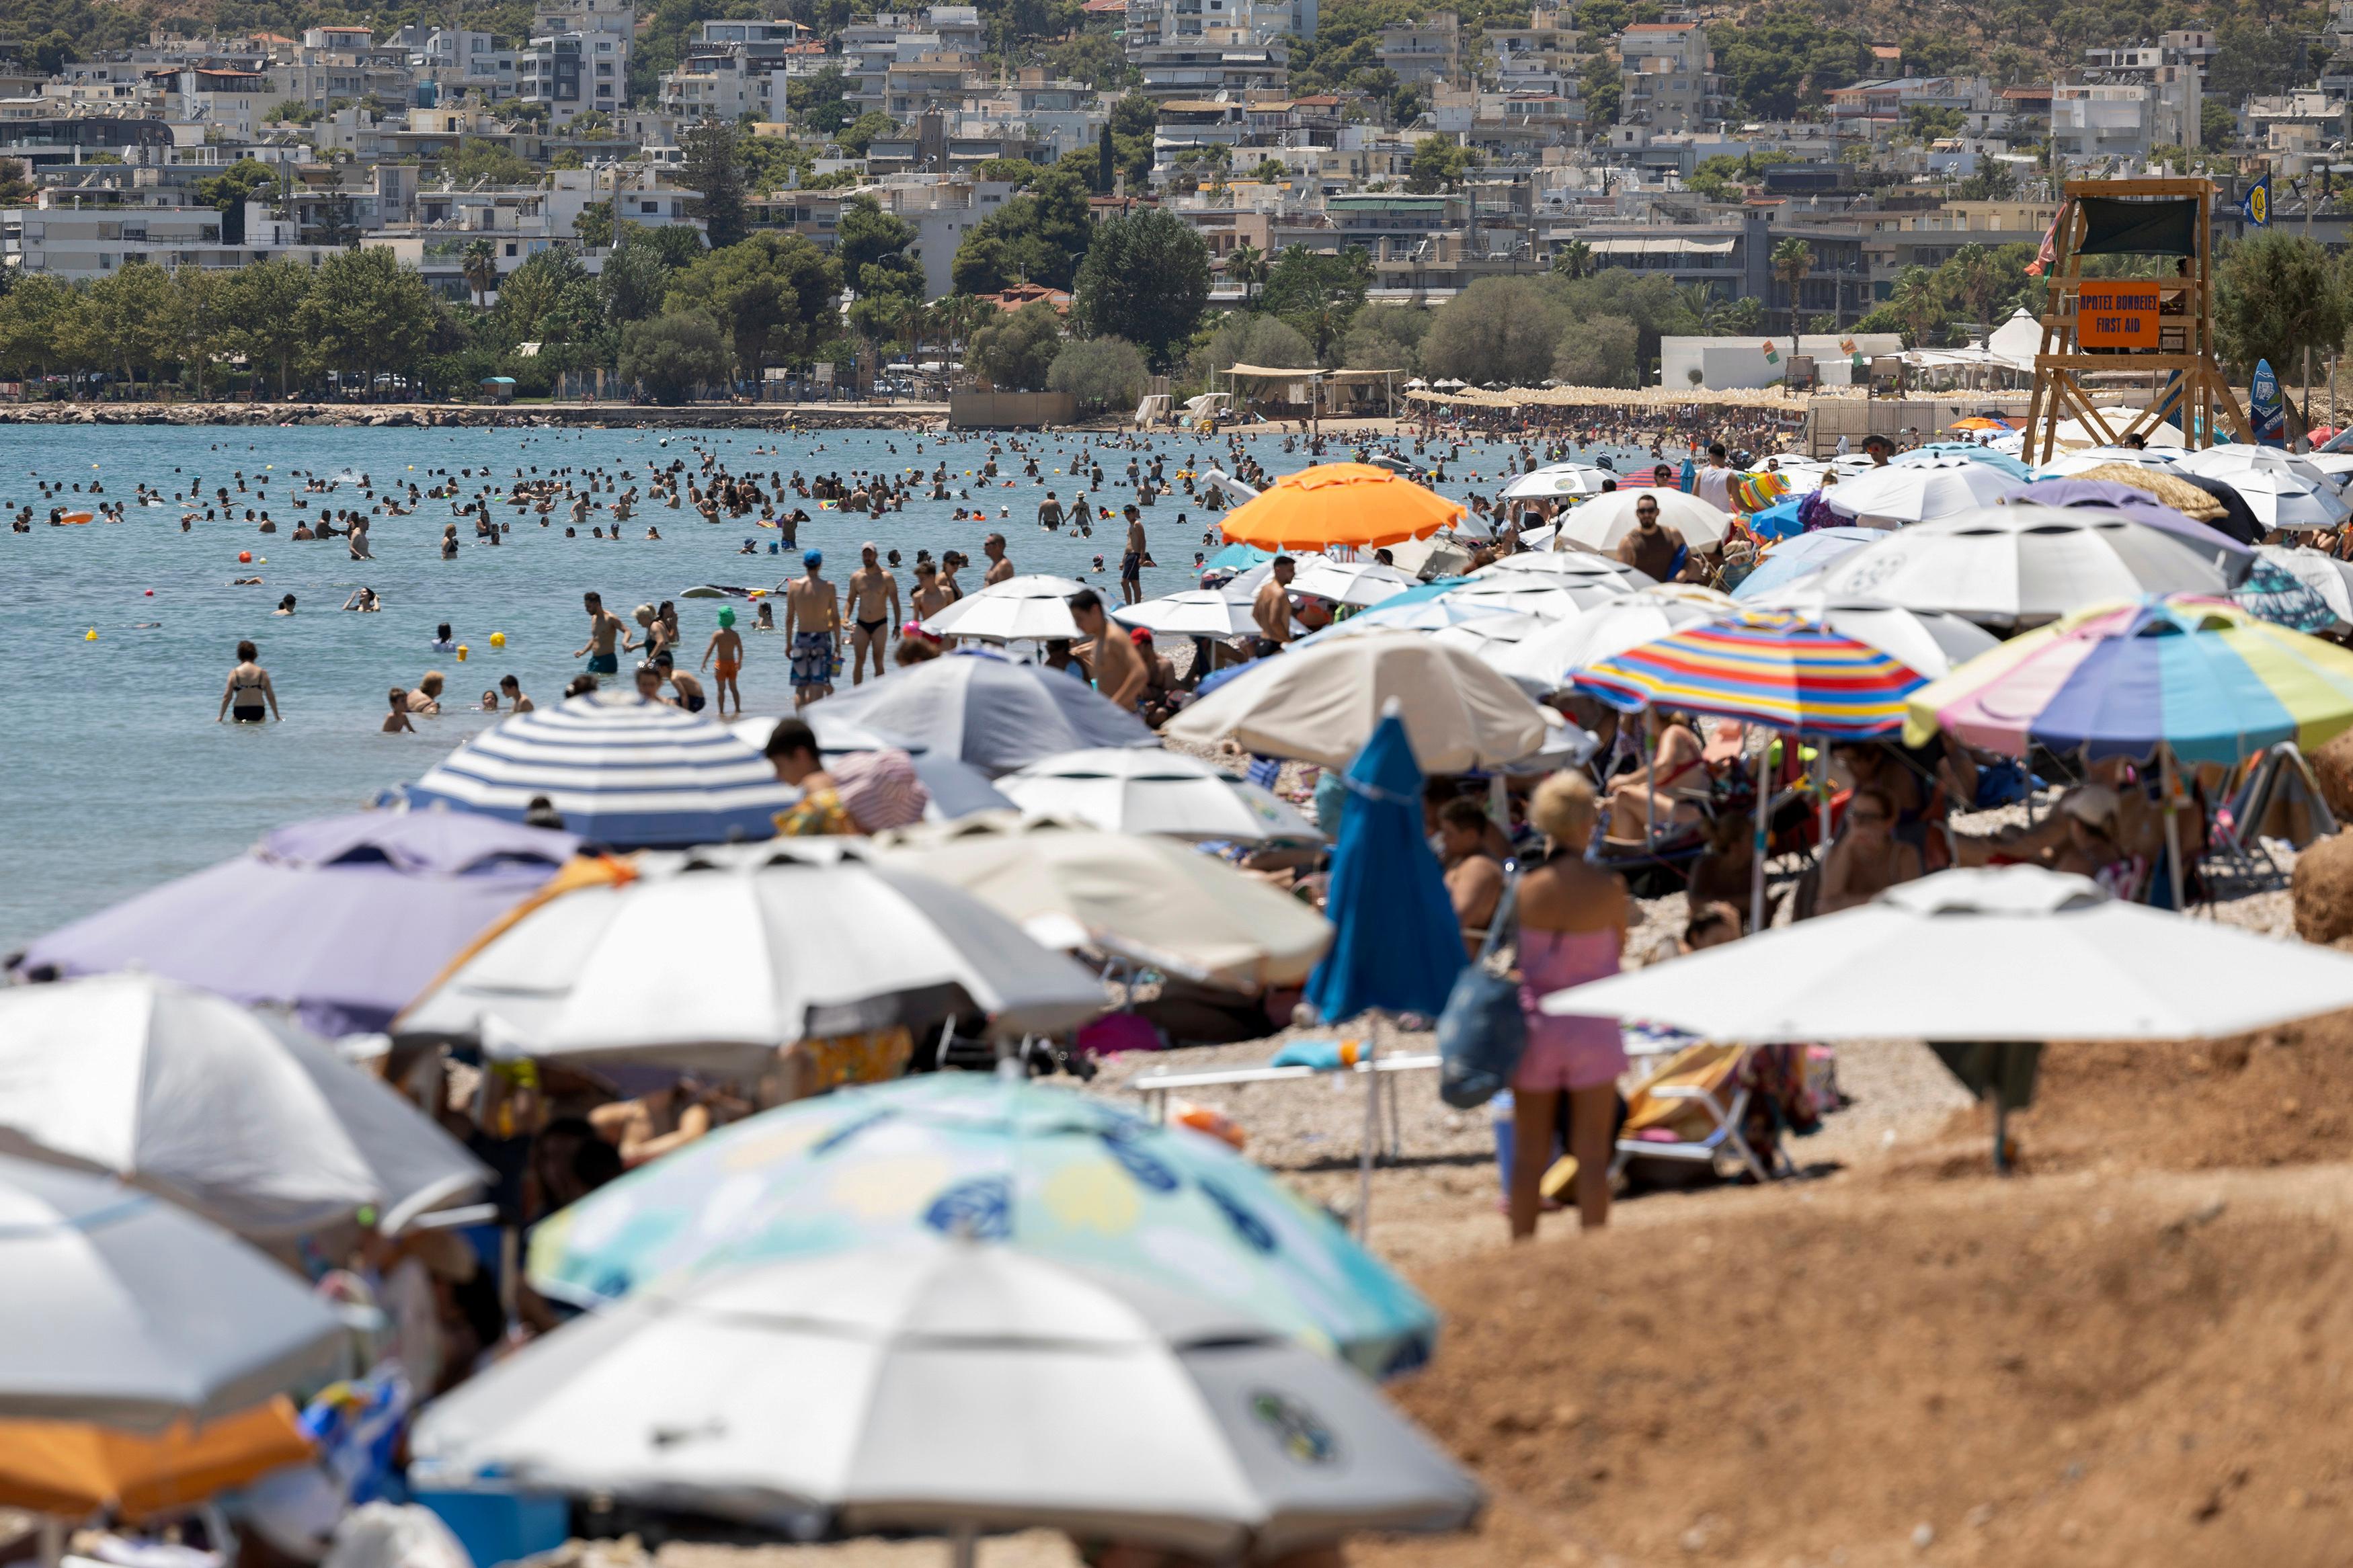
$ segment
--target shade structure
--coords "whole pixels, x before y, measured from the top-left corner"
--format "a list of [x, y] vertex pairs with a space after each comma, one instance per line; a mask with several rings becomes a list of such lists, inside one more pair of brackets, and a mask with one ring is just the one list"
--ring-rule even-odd
[[2181, 541], [2116, 514], [2091, 509], [2009, 505], [1987, 508], [1909, 527], [1833, 564], [1807, 584], [1808, 591], [1842, 601], [1867, 600], [1919, 610], [1947, 611], [1996, 627], [2039, 625], [2089, 605], [2151, 593], [2222, 594], [2228, 586], [2222, 571]]
[[164, 1195], [241, 1235], [288, 1237], [374, 1208], [388, 1231], [483, 1185], [491, 1174], [435, 1122], [380, 1080], [347, 1064], [301, 1030], [210, 994], [135, 972], [0, 990], [0, 1147], [26, 1157], [112, 1174]]
[[1345, 802], [1328, 885], [1326, 910], [1336, 926], [1333, 948], [1308, 980], [1307, 998], [1326, 1021], [1346, 1020], [1371, 1009], [1437, 1017], [1464, 962], [1460, 926], [1421, 822], [1421, 776], [1402, 717], [1393, 710], [1384, 715], [1372, 736], [1347, 769]]
[[2010, 497], [2022, 487], [2022, 481], [1986, 464], [1961, 458], [1944, 458], [1932, 461], [1887, 466], [1844, 480], [1825, 493], [1825, 504], [1840, 516], [1909, 523], [1968, 512]]
[[2255, 555], [2291, 575], [2316, 593], [2329, 610], [2333, 622], [2327, 629], [2342, 632], [2353, 628], [2353, 567], [2327, 552], [2313, 549], [2267, 545], [2256, 547]]
[[1482, 658], [1535, 696], [1571, 687], [1576, 671], [1719, 613], [1708, 606], [1640, 592], [1570, 620], [1552, 622], [1512, 643], [1484, 651]]
[[2089, 879], [2030, 867], [1949, 870], [1889, 889], [1869, 904], [1747, 938], [1666, 965], [1605, 979], [1545, 997], [1546, 1012], [1641, 1018], [1725, 1042], [1752, 1043], [1903, 1038], [1960, 1042], [2044, 1042], [2063, 1040], [2181, 1040], [2229, 1036], [2353, 1006], [2353, 956], [2113, 900]]
[[1153, 733], [1135, 714], [1119, 710], [1082, 681], [1045, 667], [1014, 663], [993, 652], [965, 649], [931, 660], [826, 702], [828, 724], [854, 724], [915, 750], [938, 752], [967, 762], [993, 778], [1044, 757], [1088, 746], [1155, 745]]
[[1113, 610], [1113, 618], [1124, 626], [1146, 629], [1156, 637], [1200, 637], [1221, 640], [1231, 637], [1255, 635], [1257, 630], [1250, 595], [1233, 595], [1220, 589], [1208, 588], [1183, 591]]
[[1302, 564], [1289, 587], [1290, 592], [1325, 599], [1336, 605], [1362, 607], [1376, 605], [1417, 585], [1417, 579], [1403, 571], [1375, 562], [1338, 562], [1319, 558]]
[[1383, 467], [1352, 462], [1321, 465], [1280, 477], [1261, 494], [1224, 516], [1222, 529], [1224, 540], [1274, 550], [1322, 550], [1331, 546], [1368, 548], [1426, 536], [1463, 518], [1466, 509]]
[[2227, 601], [2154, 597], [2086, 609], [2011, 641], [1911, 694], [1905, 732], [1917, 742], [1942, 729], [1968, 743], [2021, 756], [2034, 743], [2068, 755], [2150, 757], [2162, 746], [2185, 762], [2232, 763], [2284, 740], [2311, 751], [2353, 724], [2353, 651], [2272, 624]]
[[1190, 978], [1244, 989], [1296, 983], [1331, 943], [1331, 928], [1321, 915], [1267, 884], [1170, 839], [1107, 832], [1062, 820], [987, 814], [940, 828], [925, 827], [886, 836], [877, 846], [881, 860], [959, 887], [1051, 948], [1094, 948]]
[[1507, 500], [1527, 500], [1579, 499], [1600, 494], [1605, 482], [1615, 477], [1608, 470], [1588, 464], [1556, 462], [1514, 477], [1502, 489], [1501, 497]]
[[1868, 738], [1890, 733], [1903, 724], [1905, 699], [1923, 683], [1917, 673], [1876, 647], [1797, 615], [1744, 610], [1699, 621], [1586, 667], [1577, 675], [1577, 686], [1627, 711], [1654, 706], [1763, 724], [1783, 731], [1833, 739]]
[[185, 1419], [152, 1435], [86, 1422], [0, 1420], [0, 1505], [77, 1520], [104, 1510], [132, 1521], [187, 1508], [286, 1466], [304, 1462], [313, 1454], [290, 1403], [281, 1397], [198, 1426]]
[[1827, 528], [1785, 539], [1767, 550], [1754, 570], [1731, 592], [1737, 600], [1757, 600], [1822, 570], [1859, 549], [1885, 539], [1884, 531], [1848, 526]]
[[20, 973], [72, 976], [134, 968], [252, 1005], [290, 1007], [306, 1028], [325, 1037], [376, 1031], [479, 931], [547, 880], [577, 847], [575, 837], [464, 812], [363, 812], [277, 829], [246, 855], [150, 890], [45, 935], [30, 945], [16, 966]]
[[1561, 519], [1551, 542], [1555, 550], [1576, 547], [1597, 552], [1614, 552], [1623, 538], [1638, 525], [1636, 508], [1640, 497], [1658, 502], [1660, 524], [1676, 530], [1694, 548], [1717, 544], [1729, 531], [1732, 517], [1677, 489], [1621, 489], [1576, 505]]
[[748, 1267], [625, 1305], [559, 1331], [440, 1401], [420, 1419], [412, 1446], [431, 1485], [469, 1479], [617, 1498], [774, 1527], [818, 1513], [839, 1531], [997, 1530], [1037, 1526], [1227, 1561], [1268, 1561], [1364, 1529], [1456, 1530], [1477, 1512], [1478, 1489], [1350, 1370], [1283, 1340], [1245, 1314], [1176, 1291], [997, 1248], [944, 1242]]
[[1023, 811], [1038, 816], [1060, 816], [1108, 831], [1157, 835], [1197, 841], [1318, 842], [1324, 836], [1296, 807], [1267, 789], [1223, 773], [1200, 759], [1163, 750], [1092, 749], [1046, 759], [1001, 780], [1002, 791]]
[[[907, 751], [915, 773], [931, 798], [924, 810], [925, 820], [946, 821], [983, 810], [1011, 809], [1011, 802], [997, 791], [987, 774], [955, 756], [917, 747]], [[826, 710], [828, 703], [806, 714], [818, 741], [821, 757], [829, 761], [872, 752], [900, 749], [895, 741], [878, 735], [860, 725], [832, 719]], [[731, 728], [756, 748], [764, 748], [778, 720], [770, 716], [735, 720]]]
[[1065, 1263], [1092, 1265], [1167, 1288], [1198, 1290], [1376, 1376], [1421, 1365], [1436, 1339], [1435, 1314], [1412, 1289], [1316, 1208], [1222, 1143], [1147, 1121], [1110, 1100], [1020, 1079], [949, 1071], [861, 1088], [761, 1114], [600, 1190], [535, 1231], [528, 1264], [534, 1287], [556, 1299], [591, 1307], [727, 1263], [836, 1253], [925, 1235], [955, 1234]]
[[104, 1178], [0, 1155], [0, 1418], [87, 1422], [153, 1431], [185, 1417], [202, 1421], [248, 1408], [280, 1393], [342, 1372], [346, 1331], [297, 1275], [177, 1205]]
[[1451, 773], [1511, 763], [1543, 745], [1546, 734], [1541, 712], [1526, 696], [1476, 658], [1409, 631], [1384, 630], [1261, 660], [1184, 710], [1164, 728], [1171, 738], [1208, 744], [1230, 737], [1253, 753], [1312, 761], [1335, 770], [1346, 768], [1369, 740], [1393, 701], [1423, 771]]
[[1850, 603], [1791, 595], [1779, 601], [1781, 608], [1876, 649], [1928, 680], [1939, 679], [1955, 668], [1999, 647], [1998, 639], [1976, 623], [1942, 612], [1923, 612], [1867, 603]]
[[1071, 578], [1029, 574], [983, 587], [953, 603], [923, 623], [924, 630], [934, 635], [997, 642], [1073, 638], [1082, 637], [1068, 607], [1068, 598], [1087, 586]]
[[520, 823], [534, 797], [546, 795], [570, 831], [589, 841], [616, 847], [676, 847], [772, 837], [775, 816], [794, 802], [795, 791], [778, 781], [767, 761], [713, 719], [624, 692], [596, 692], [508, 718], [465, 742], [406, 790], [411, 806], [447, 805]]
[[2320, 530], [2338, 527], [2353, 511], [2331, 477], [2304, 459], [2275, 448], [2236, 444], [2189, 453], [2179, 460], [2179, 470], [2194, 479], [2220, 480], [2234, 490], [2266, 530]]
[[1946, 442], [1928, 443], [1899, 454], [1891, 460], [1891, 467], [1931, 465], [1958, 461], [1977, 463], [1989, 467], [2010, 478], [2024, 482], [2031, 475], [2028, 467], [2015, 456], [1976, 442]]
[[533, 1057], [660, 1062], [727, 1073], [755, 1073], [780, 1048], [811, 1038], [931, 1024], [955, 1014], [984, 1013], [998, 1036], [1055, 1032], [1086, 1021], [1104, 1005], [1100, 983], [1068, 959], [1041, 948], [999, 914], [951, 886], [869, 857], [855, 841], [783, 841], [765, 848], [692, 854], [623, 885], [586, 888], [554, 899], [469, 956], [394, 1022], [395, 1038], [474, 1040], [498, 1058]]

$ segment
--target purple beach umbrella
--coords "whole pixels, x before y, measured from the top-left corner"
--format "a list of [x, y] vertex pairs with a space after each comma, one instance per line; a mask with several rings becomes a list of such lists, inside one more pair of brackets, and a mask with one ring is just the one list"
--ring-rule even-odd
[[378, 1030], [481, 931], [546, 881], [577, 847], [575, 837], [462, 812], [363, 813], [299, 823], [275, 831], [248, 854], [154, 889], [37, 939], [11, 965], [19, 977], [62, 978], [136, 968], [248, 1005], [290, 1006], [305, 1027], [325, 1037]]

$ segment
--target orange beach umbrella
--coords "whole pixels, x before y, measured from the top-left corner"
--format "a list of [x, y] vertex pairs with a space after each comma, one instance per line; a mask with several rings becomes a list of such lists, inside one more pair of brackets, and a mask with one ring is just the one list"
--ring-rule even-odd
[[292, 1405], [282, 1396], [248, 1410], [194, 1426], [185, 1420], [160, 1433], [128, 1432], [79, 1422], [0, 1421], [0, 1504], [72, 1518], [108, 1509], [133, 1521], [203, 1502], [220, 1490], [246, 1484], [272, 1470], [310, 1458], [312, 1451], [296, 1421]]
[[1385, 468], [1352, 462], [1314, 466], [1281, 478], [1254, 499], [1231, 511], [1223, 521], [1224, 539], [1271, 550], [1319, 551], [1333, 546], [1376, 547], [1426, 537], [1462, 518], [1466, 509]]

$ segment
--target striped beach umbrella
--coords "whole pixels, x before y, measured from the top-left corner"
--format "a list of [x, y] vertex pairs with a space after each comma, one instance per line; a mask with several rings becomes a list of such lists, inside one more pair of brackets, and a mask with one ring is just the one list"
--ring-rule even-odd
[[1630, 711], [1653, 706], [1746, 721], [1831, 740], [1888, 735], [1904, 722], [1905, 699], [1924, 682], [1916, 672], [1878, 648], [1796, 615], [1743, 611], [1683, 626], [1577, 671], [1575, 684], [1612, 705]]
[[615, 847], [673, 847], [773, 837], [775, 816], [798, 797], [757, 750], [714, 720], [628, 693], [598, 692], [574, 698], [557, 707], [511, 716], [460, 746], [406, 792], [412, 806], [438, 805], [521, 821], [535, 796], [546, 796], [570, 831], [591, 842]]
[[2284, 740], [2308, 752], [2353, 725], [2353, 651], [2266, 621], [2242, 605], [2209, 597], [2162, 596], [2089, 607], [2000, 646], [1910, 694], [1905, 737], [1917, 744], [1941, 728], [1965, 742], [2021, 757], [2033, 743], [2064, 754], [2147, 759], [2163, 748], [2183, 762], [2232, 763]]

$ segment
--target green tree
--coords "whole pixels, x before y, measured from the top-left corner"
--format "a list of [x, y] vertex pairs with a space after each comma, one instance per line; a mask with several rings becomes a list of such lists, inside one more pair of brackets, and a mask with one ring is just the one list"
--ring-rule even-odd
[[1432, 320], [1432, 312], [1412, 307], [1370, 306], [1355, 315], [1342, 346], [1341, 363], [1349, 368], [1419, 370], [1421, 347]]
[[1263, 251], [1253, 246], [1243, 244], [1236, 247], [1226, 257], [1224, 269], [1227, 277], [1244, 289], [1244, 310], [1250, 309], [1258, 288], [1263, 284], [1268, 275], [1269, 268]]
[[1960, 308], [1966, 319], [1989, 331], [1999, 323], [1997, 317], [2001, 300], [2017, 287], [2005, 274], [2005, 269], [1993, 250], [1979, 244], [1964, 247], [1937, 269], [1939, 285], [1946, 296]]
[[693, 265], [704, 256], [710, 247], [702, 232], [690, 225], [676, 224], [647, 228], [630, 225], [628, 231], [629, 243], [651, 246], [668, 268], [674, 270]]
[[643, 387], [648, 395], [667, 405], [682, 402], [701, 386], [723, 384], [727, 379], [728, 357], [725, 339], [711, 317], [700, 310], [681, 310], [628, 323], [622, 330], [616, 370], [624, 380]]
[[1411, 193], [1425, 194], [1459, 189], [1464, 172], [1479, 163], [1477, 153], [1437, 134], [1422, 138], [1417, 144], [1409, 163], [1405, 187]]
[[901, 129], [897, 121], [879, 110], [868, 110], [839, 131], [834, 138], [845, 154], [857, 158], [865, 158], [874, 139], [893, 135]]
[[803, 237], [762, 231], [735, 246], [713, 250], [675, 276], [668, 300], [669, 311], [701, 309], [729, 336], [738, 374], [755, 378], [767, 365], [807, 354], [815, 345], [821, 324], [830, 324], [841, 286], [841, 265]]
[[21, 205], [30, 204], [37, 196], [37, 187], [27, 175], [27, 165], [21, 160], [0, 158], [0, 207]]
[[808, 77], [791, 79], [787, 84], [787, 104], [790, 113], [798, 117], [807, 128], [821, 135], [831, 135], [850, 121], [851, 115], [846, 98], [849, 83], [839, 64], [828, 64]]
[[1319, 357], [1327, 352], [1345, 331], [1348, 320], [1363, 306], [1373, 277], [1369, 256], [1361, 247], [1348, 246], [1335, 255], [1323, 255], [1295, 245], [1286, 248], [1271, 266], [1259, 300], [1260, 308], [1282, 318], [1313, 343]]
[[1124, 410], [1135, 407], [1150, 380], [1146, 363], [1137, 346], [1112, 335], [1063, 343], [1052, 361], [1047, 377], [1048, 390], [1071, 394], [1082, 416], [1091, 416], [1107, 409]]
[[1814, 258], [1810, 245], [1803, 239], [1792, 237], [1777, 241], [1768, 254], [1768, 268], [1772, 277], [1787, 289], [1790, 316], [1791, 354], [1797, 354], [1801, 285], [1812, 268]]
[[1562, 335], [1570, 321], [1566, 310], [1542, 280], [1532, 278], [1487, 278], [1475, 280], [1437, 311], [1421, 348], [1425, 374], [1477, 382], [1500, 381], [1512, 385], [1533, 385], [1549, 376]]
[[2232, 247], [2216, 272], [2215, 325], [2220, 353], [2242, 379], [2250, 374], [2257, 360], [2268, 360], [2284, 383], [2304, 349], [2333, 352], [2346, 335], [2348, 318], [2344, 286], [2326, 250], [2313, 239], [2270, 227]]
[[1211, 282], [1208, 248], [1197, 229], [1175, 214], [1155, 206], [1098, 225], [1076, 279], [1072, 309], [1073, 322], [1088, 336], [1121, 339], [1142, 349], [1154, 365], [1166, 365], [1177, 346], [1192, 337], [1207, 307]]
[[292, 371], [311, 344], [305, 308], [314, 282], [311, 269], [283, 256], [237, 269], [225, 277], [223, 312], [233, 325], [231, 340], [235, 348], [245, 354], [254, 370], [254, 392], [259, 395], [264, 367], [276, 367], [281, 398], [290, 390]]
[[1096, 155], [1096, 173], [1092, 187], [1098, 195], [1107, 195], [1113, 192], [1116, 184], [1117, 164], [1114, 137], [1107, 121], [1100, 133]]
[[319, 265], [298, 317], [322, 365], [338, 372], [358, 372], [373, 397], [378, 374], [415, 367], [438, 317], [431, 292], [417, 271], [399, 266], [390, 251], [377, 247], [343, 251]]
[[1613, 50], [1602, 49], [1588, 54], [1578, 68], [1580, 93], [1586, 107], [1588, 130], [1599, 130], [1615, 124], [1620, 121], [1622, 104], [1622, 84], [1619, 60]]
[[248, 202], [266, 198], [277, 186], [271, 167], [252, 158], [242, 158], [218, 174], [195, 182], [193, 192], [198, 201], [222, 213], [221, 244], [237, 247], [245, 243], [245, 206]]
[[607, 258], [598, 278], [610, 319], [623, 324], [650, 318], [659, 312], [673, 270], [657, 246], [636, 237], [640, 231], [632, 231], [628, 241], [616, 247]]
[[27, 379], [71, 367], [70, 321], [80, 306], [80, 296], [70, 285], [48, 273], [32, 273], [21, 278], [0, 299], [0, 370], [12, 379]]
[[1885, 309], [1901, 325], [1908, 347], [1924, 347], [1941, 338], [1946, 318], [1945, 304], [1933, 275], [1927, 268], [1916, 265], [1904, 268], [1893, 286]]
[[534, 185], [540, 181], [539, 170], [502, 143], [480, 137], [461, 137], [457, 144], [440, 153], [439, 162], [443, 172], [461, 187], [482, 180], [496, 185]]
[[976, 365], [996, 390], [1030, 392], [1047, 389], [1048, 377], [1061, 343], [1060, 320], [1052, 306], [1040, 300], [1012, 312], [1003, 312], [974, 334], [965, 358]]
[[2200, 113], [2200, 142], [2204, 151], [2216, 152], [2229, 148], [2236, 141], [2238, 132], [2237, 116], [2229, 103], [2217, 98], [2209, 97], [2201, 100]]
[[607, 200], [586, 203], [574, 220], [574, 234], [584, 247], [593, 250], [607, 248], [614, 243], [614, 202]]
[[488, 237], [477, 237], [466, 246], [461, 258], [461, 275], [468, 285], [477, 308], [486, 308], [489, 294], [496, 289], [499, 279], [496, 247]]
[[175, 362], [183, 344], [179, 309], [181, 301], [164, 268], [140, 258], [96, 279], [88, 289], [90, 321], [106, 363], [134, 386], [142, 371], [152, 379], [164, 363]]
[[1623, 387], [1640, 385], [1639, 331], [1633, 321], [1624, 317], [1602, 315], [1577, 322], [1561, 336], [1552, 364], [1552, 377], [1567, 385]]
[[1140, 92], [1129, 92], [1115, 101], [1110, 112], [1108, 127], [1116, 136], [1141, 138], [1147, 141], [1155, 133], [1157, 123], [1157, 104], [1153, 99]]
[[745, 208], [745, 187], [737, 127], [731, 122], [705, 117], [680, 138], [681, 158], [677, 183], [698, 195], [697, 215], [702, 217], [710, 246], [716, 251], [741, 242], [750, 231]]
[[1576, 279], [1590, 277], [1599, 268], [1598, 258], [1590, 244], [1583, 239], [1575, 239], [1559, 247], [1555, 254], [1554, 270], [1562, 277]]
[[195, 396], [202, 400], [212, 363], [228, 337], [231, 323], [224, 310], [227, 299], [229, 272], [185, 265], [174, 270], [171, 278], [176, 298], [171, 319], [178, 330], [179, 342], [171, 357], [191, 369]]
[[2302, 32], [2292, 26], [2276, 25], [2267, 16], [2241, 16], [2223, 21], [2215, 32], [2216, 53], [2208, 70], [2205, 90], [2213, 101], [2227, 105], [2252, 95], [2283, 93], [2307, 78]]
[[1025, 280], [1053, 289], [1069, 289], [1092, 232], [1085, 180], [1059, 167], [1042, 172], [1031, 190], [1009, 200], [964, 237], [951, 267], [952, 283], [958, 293], [992, 293]]
[[1235, 363], [1281, 368], [1314, 366], [1317, 362], [1316, 351], [1304, 335], [1287, 323], [1271, 316], [1229, 314], [1191, 358], [1194, 379], [1205, 379], [1209, 373], [1229, 370]]

